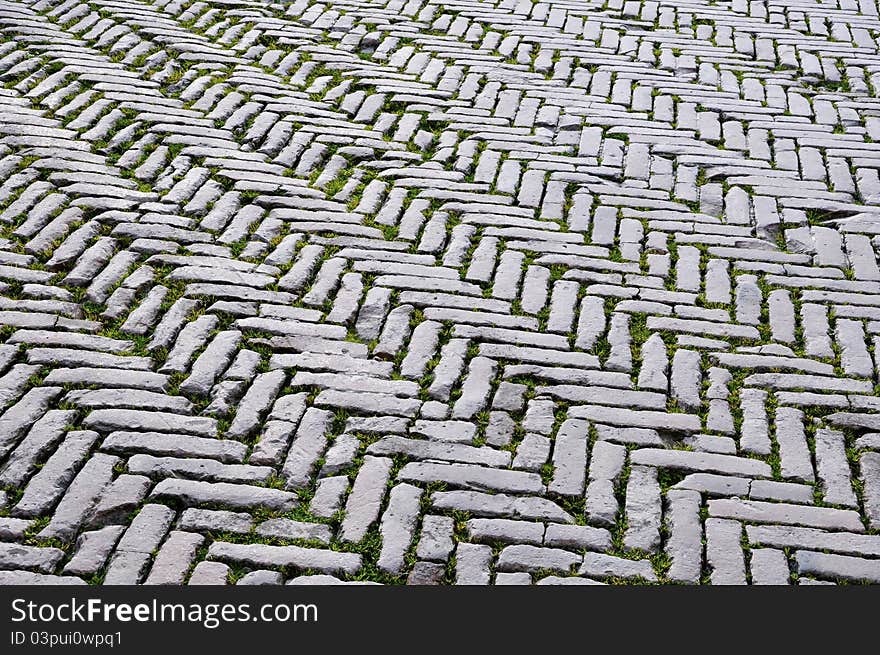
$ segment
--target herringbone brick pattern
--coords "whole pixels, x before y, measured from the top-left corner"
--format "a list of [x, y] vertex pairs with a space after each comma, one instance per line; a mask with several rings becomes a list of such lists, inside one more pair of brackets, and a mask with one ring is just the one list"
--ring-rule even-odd
[[609, 583], [807, 584], [880, 581], [880, 267], [880, 17], [874, 0], [358, 0], [276, 3], [247, 0], [0, 0], [0, 583], [288, 584], [367, 581], [420, 584], [584, 584]]

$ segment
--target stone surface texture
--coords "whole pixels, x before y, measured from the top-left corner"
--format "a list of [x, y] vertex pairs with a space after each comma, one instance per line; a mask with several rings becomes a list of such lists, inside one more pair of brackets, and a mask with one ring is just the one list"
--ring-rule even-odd
[[880, 14], [876, 0], [348, 0], [344, 2], [229, 0], [0, 0], [0, 583], [217, 584], [804, 584], [880, 582], [880, 71]]

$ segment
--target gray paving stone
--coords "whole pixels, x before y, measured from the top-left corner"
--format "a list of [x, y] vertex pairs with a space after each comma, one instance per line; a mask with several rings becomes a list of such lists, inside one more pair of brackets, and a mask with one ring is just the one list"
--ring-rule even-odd
[[464, 511], [479, 516], [508, 516], [512, 518], [521, 518], [540, 520], [544, 519], [566, 523], [574, 522], [572, 517], [556, 504], [547, 499], [533, 496], [514, 496], [501, 493], [488, 494], [476, 491], [446, 491], [433, 493], [432, 504], [439, 509], [448, 509]]
[[722, 474], [769, 477], [771, 473], [769, 466], [762, 462], [757, 460], [728, 455], [708, 453], [701, 453], [682, 450], [670, 451], [655, 449], [641, 449], [634, 452], [631, 458], [632, 464], [640, 464], [694, 471], [708, 471]]
[[380, 527], [380, 533], [382, 537], [382, 547], [377, 564], [381, 569], [390, 573], [399, 573], [404, 566], [404, 556], [413, 538], [416, 525], [418, 518], [422, 491], [417, 487], [404, 483], [394, 486], [390, 492], [388, 505], [382, 516]]
[[863, 494], [864, 510], [868, 518], [869, 527], [876, 529], [880, 522], [880, 453], [868, 452], [863, 452], [859, 459], [860, 476], [863, 486]]
[[282, 387], [286, 378], [284, 371], [272, 371], [257, 376], [238, 406], [236, 412], [234, 420], [227, 431], [227, 435], [231, 437], [244, 437], [257, 429], [262, 416], [271, 406]]
[[86, 408], [118, 408], [122, 407], [137, 408], [153, 411], [160, 411], [187, 414], [192, 411], [192, 404], [186, 398], [175, 396], [167, 396], [163, 394], [137, 389], [97, 389], [93, 390], [71, 390], [63, 397], [64, 401]]
[[667, 574], [670, 580], [694, 584], [699, 581], [701, 572], [701, 555], [702, 527], [700, 521], [700, 496], [698, 492], [689, 490], [671, 490], [667, 495], [668, 510], [667, 521], [670, 531], [667, 547], [671, 560], [671, 565]]
[[64, 552], [57, 548], [43, 548], [12, 543], [0, 543], [0, 565], [3, 569], [20, 568], [33, 570], [44, 573], [51, 573], [64, 557]]
[[741, 539], [742, 527], [738, 521], [710, 518], [705, 521], [706, 541], [706, 558], [711, 569], [710, 578], [713, 585], [746, 585], [746, 576], [744, 556], [739, 544]]
[[829, 508], [733, 499], [709, 500], [709, 515], [760, 523], [776, 523], [860, 532], [865, 531], [856, 511]]
[[223, 331], [216, 336], [198, 358], [194, 362], [189, 376], [181, 383], [180, 390], [188, 394], [199, 396], [207, 396], [211, 388], [219, 375], [230, 363], [235, 354], [241, 336], [238, 331]]
[[307, 485], [316, 462], [321, 455], [326, 444], [326, 435], [332, 417], [329, 412], [312, 408], [307, 410], [300, 423], [281, 471], [282, 475], [285, 479], [285, 488], [289, 490], [303, 487]]
[[455, 553], [456, 565], [456, 574], [455, 585], [487, 585], [490, 581], [490, 564], [492, 560], [492, 549], [488, 546], [464, 543], [458, 543]]
[[216, 483], [190, 480], [178, 480], [166, 478], [156, 485], [149, 497], [156, 499], [173, 499], [185, 505], [216, 504], [236, 509], [245, 509], [255, 505], [260, 505], [279, 511], [285, 511], [297, 505], [297, 499], [295, 494], [276, 489], [221, 482]]
[[516, 543], [540, 545], [543, 541], [544, 531], [544, 524], [507, 519], [470, 519], [467, 523], [467, 529], [471, 539], [478, 543]]
[[247, 451], [247, 445], [230, 439], [216, 439], [169, 432], [140, 432], [116, 431], [111, 433], [102, 441], [102, 449], [111, 453], [126, 454], [145, 452], [159, 456], [182, 457], [208, 457], [224, 462], [242, 462]]
[[697, 416], [687, 414], [669, 413], [654, 411], [639, 411], [622, 408], [605, 407], [593, 405], [580, 405], [571, 409], [569, 415], [573, 418], [581, 418], [619, 426], [638, 427], [678, 432], [694, 432], [700, 430], [700, 422]]
[[97, 453], [89, 459], [73, 480], [55, 509], [50, 522], [37, 534], [44, 538], [56, 538], [71, 542], [90, 511], [100, 497], [102, 492], [111, 481], [114, 467], [119, 461], [118, 457]]
[[172, 531], [162, 546], [144, 583], [148, 585], [177, 585], [182, 584], [196, 555], [196, 551], [204, 541], [204, 537], [198, 534], [176, 531]]
[[225, 510], [209, 510], [194, 508], [188, 508], [182, 512], [177, 525], [181, 530], [190, 531], [210, 531], [221, 532], [246, 533], [250, 531], [254, 523], [251, 515], [243, 512], [239, 513]]
[[60, 410], [50, 410], [33, 424], [27, 435], [9, 456], [0, 473], [0, 481], [7, 485], [21, 485], [34, 470], [42, 454], [57, 445], [64, 435], [64, 431], [68, 422], [73, 418], [75, 412]]
[[103, 567], [122, 534], [125, 530], [125, 526], [108, 526], [97, 530], [82, 533], [77, 539], [73, 555], [64, 567], [63, 572], [74, 575], [85, 576], [96, 574]]
[[216, 421], [210, 418], [202, 417], [185, 416], [160, 412], [152, 412], [137, 410], [109, 409], [98, 409], [93, 411], [84, 419], [83, 424], [98, 431], [107, 432], [130, 429], [148, 431], [173, 431], [197, 436], [212, 437], [216, 435]]
[[[772, 449], [769, 431], [769, 426], [766, 408], [768, 394], [764, 390], [747, 388], [740, 391], [740, 406], [743, 416], [743, 420], [739, 445], [743, 450], [762, 455], [769, 455]], [[782, 449], [783, 439], [780, 435], [780, 424], [777, 424], [777, 439]], [[783, 422], [781, 430], [787, 429]]]
[[123, 523], [132, 512], [136, 511], [139, 506], [146, 496], [152, 484], [149, 478], [141, 475], [122, 474], [117, 477], [105, 490], [86, 521], [88, 526], [98, 526], [110, 523]]
[[9, 517], [0, 520], [0, 535], [4, 540], [19, 541], [25, 537], [25, 533], [34, 522], [31, 520]]
[[309, 569], [329, 573], [356, 573], [361, 567], [361, 555], [354, 553], [339, 552], [295, 546], [273, 546], [261, 544], [237, 544], [220, 541], [215, 541], [209, 547], [207, 556], [210, 560], [230, 562], [257, 567], [292, 567], [305, 570]]
[[194, 459], [163, 457], [159, 458], [148, 455], [135, 455], [128, 460], [128, 470], [133, 473], [156, 477], [183, 477], [199, 480], [252, 483], [256, 484], [265, 482], [272, 474], [272, 468], [232, 464], [223, 464], [211, 459]]
[[814, 479], [813, 470], [803, 425], [803, 412], [795, 408], [779, 407], [776, 411], [776, 440], [779, 446], [781, 466], [783, 476], [810, 482]]
[[476, 357], [469, 363], [468, 372], [462, 385], [462, 393], [460, 399], [453, 405], [452, 414], [453, 419], [469, 419], [484, 407], [488, 399], [491, 381], [495, 377], [496, 365], [494, 361], [483, 357]]
[[568, 420], [561, 425], [555, 437], [553, 452], [553, 461], [554, 469], [553, 476], [548, 487], [548, 491], [561, 495], [578, 496], [582, 493], [586, 477], [588, 424], [580, 421]]
[[827, 578], [854, 580], [875, 583], [880, 582], [880, 568], [878, 568], [877, 561], [842, 555], [800, 550], [795, 554], [799, 573], [808, 575], [812, 574]]
[[16, 443], [46, 411], [49, 405], [59, 394], [61, 390], [59, 387], [39, 387], [27, 391], [22, 398], [0, 416], [0, 455], [4, 456], [15, 447]]
[[544, 544], [551, 547], [558, 547], [575, 550], [581, 549], [598, 550], [608, 550], [611, 546], [611, 536], [609, 530], [582, 525], [554, 524], [548, 524], [544, 536]]
[[577, 573], [581, 575], [600, 577], [640, 578], [647, 581], [656, 581], [657, 578], [650, 563], [646, 560], [630, 560], [599, 553], [586, 553]]
[[558, 570], [568, 572], [574, 566], [580, 563], [582, 558], [576, 554], [568, 551], [556, 548], [549, 548], [518, 544], [504, 547], [499, 556], [497, 566], [498, 571], [522, 571], [533, 572], [548, 569]]
[[407, 585], [437, 585], [441, 584], [445, 576], [445, 566], [441, 564], [431, 562], [418, 561], [414, 565], [410, 573], [407, 578]]
[[514, 573], [498, 572], [495, 577], [495, 585], [531, 585], [532, 583], [531, 575], [525, 572]]
[[281, 585], [283, 582], [283, 576], [278, 572], [266, 570], [259, 570], [250, 572], [241, 577], [236, 583], [237, 585], [248, 586], [262, 586]]
[[459, 462], [489, 466], [502, 467], [509, 465], [510, 461], [510, 454], [487, 447], [475, 447], [462, 444], [435, 442], [418, 439], [408, 439], [396, 436], [384, 437], [367, 448], [367, 452], [378, 455], [387, 455], [402, 454], [417, 459], [429, 459]]
[[752, 585], [770, 585], [777, 586], [789, 584], [789, 578], [790, 574], [787, 560], [783, 551], [770, 548], [751, 549], [750, 566]]
[[364, 462], [354, 482], [345, 507], [345, 517], [340, 528], [340, 538], [346, 541], [357, 542], [363, 539], [371, 525], [378, 519], [385, 494], [385, 488], [390, 475], [392, 462], [389, 458], [366, 456]]
[[219, 562], [203, 561], [196, 565], [188, 581], [188, 585], [205, 586], [227, 585], [230, 571], [227, 565]]
[[754, 480], [750, 483], [748, 494], [750, 499], [787, 501], [798, 503], [812, 504], [814, 501], [814, 496], [813, 487], [809, 485], [781, 482], [766, 480]]
[[586, 511], [591, 520], [605, 526], [613, 526], [618, 512], [618, 506], [614, 492], [614, 484], [623, 469], [626, 456], [626, 449], [622, 446], [605, 442], [597, 442], [593, 449], [586, 492]]
[[268, 520], [261, 523], [256, 527], [256, 533], [261, 536], [292, 540], [317, 541], [329, 544], [332, 534], [330, 528], [326, 525], [315, 523], [309, 523], [282, 518]]
[[631, 469], [627, 485], [625, 508], [627, 523], [627, 529], [624, 535], [624, 544], [627, 548], [655, 551], [660, 546], [661, 502], [660, 486], [657, 481], [655, 468], [651, 467], [634, 466]]
[[426, 515], [422, 522], [420, 538], [417, 546], [416, 555], [420, 560], [447, 561], [455, 546], [453, 539], [454, 520], [448, 517], [432, 515]]
[[542, 493], [544, 486], [539, 475], [520, 471], [494, 469], [468, 464], [450, 464], [413, 462], [405, 465], [398, 475], [399, 479], [417, 482], [444, 482], [448, 484], [478, 490], [484, 489], [501, 492], [518, 493]]
[[825, 502], [830, 504], [851, 507], [857, 507], [857, 503], [850, 479], [850, 469], [845, 450], [844, 435], [837, 431], [818, 429], [814, 438], [815, 456], [818, 476], [821, 482]]

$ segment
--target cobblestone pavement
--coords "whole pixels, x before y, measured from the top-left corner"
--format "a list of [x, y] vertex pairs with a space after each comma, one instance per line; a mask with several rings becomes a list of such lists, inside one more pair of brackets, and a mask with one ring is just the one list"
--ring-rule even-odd
[[880, 268], [880, 16], [873, 0], [547, 0], [299, 0], [286, 4], [238, 0], [0, 0], [0, 583], [301, 584], [352, 581], [422, 584], [594, 584], [599, 583], [810, 584], [880, 580]]

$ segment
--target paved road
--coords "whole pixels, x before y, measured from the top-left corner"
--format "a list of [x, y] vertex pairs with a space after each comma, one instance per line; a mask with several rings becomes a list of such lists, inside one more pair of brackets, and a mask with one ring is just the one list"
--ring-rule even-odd
[[880, 18], [874, 0], [716, 1], [349, 0], [342, 2], [1, 0], [0, 22], [0, 583], [297, 584], [364, 581], [419, 584], [594, 584], [598, 583], [811, 584], [880, 580], [880, 267]]

